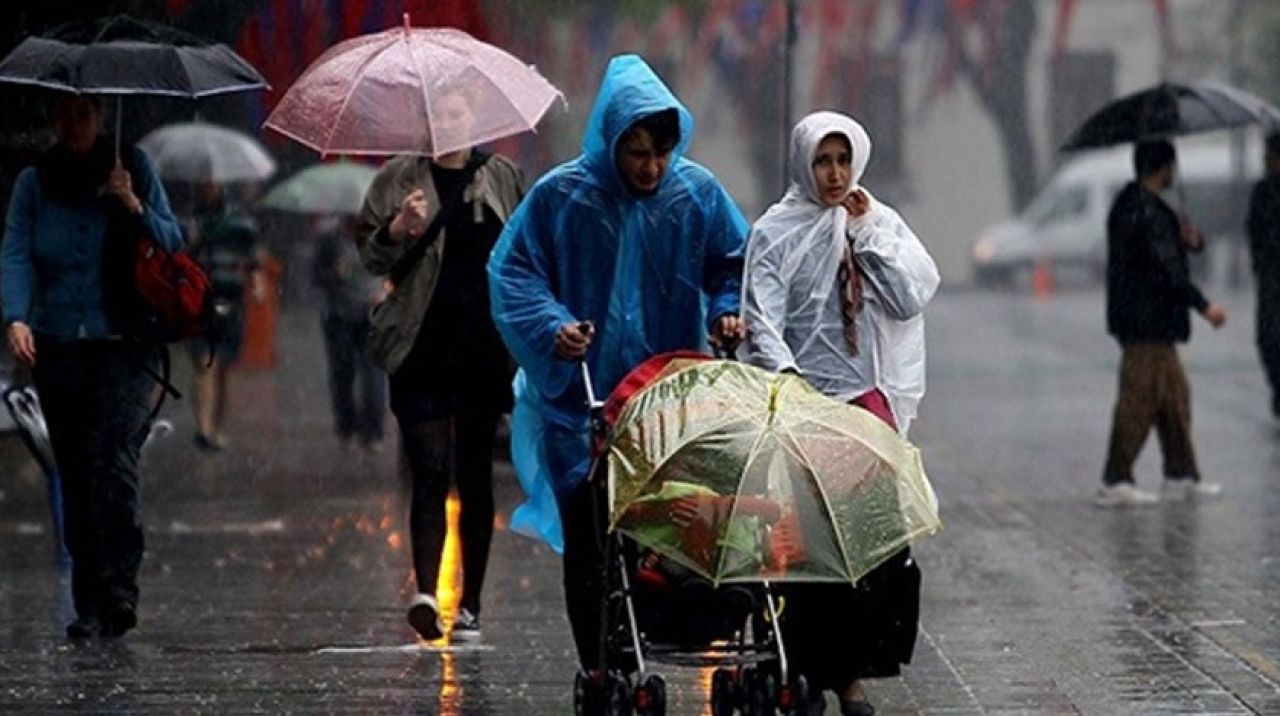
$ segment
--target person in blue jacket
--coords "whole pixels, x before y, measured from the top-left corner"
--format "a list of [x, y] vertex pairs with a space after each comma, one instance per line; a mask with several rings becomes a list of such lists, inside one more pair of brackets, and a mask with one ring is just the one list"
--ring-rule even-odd
[[69, 638], [118, 637], [136, 625], [137, 577], [145, 545], [140, 513], [138, 455], [148, 433], [154, 381], [162, 345], [144, 340], [126, 340], [134, 316], [121, 309], [128, 304], [129, 258], [138, 233], [144, 231], [170, 252], [181, 248], [182, 234], [150, 160], [135, 148], [118, 157], [112, 140], [99, 134], [103, 112], [99, 99], [65, 94], [54, 101], [51, 117], [57, 142], [36, 165], [20, 172], [12, 192], [0, 256], [0, 300], [9, 348], [21, 363], [31, 366], [62, 483], [64, 506], [64, 537], [72, 557], [72, 594], [77, 617], [67, 628]]
[[707, 169], [684, 157], [692, 138], [693, 117], [640, 57], [626, 54], [610, 60], [586, 130], [580, 156], [551, 170], [537, 182], [506, 226], [489, 262], [491, 303], [495, 324], [520, 367], [513, 424], [514, 461], [530, 496], [551, 489], [561, 521], [543, 532], [552, 538], [562, 526], [567, 609], [582, 668], [598, 680], [602, 675], [599, 627], [601, 556], [596, 509], [603, 491], [590, 489], [589, 411], [580, 362], [588, 365], [595, 395], [604, 398], [631, 368], [657, 353], [736, 342], [740, 336], [739, 303], [747, 223], [725, 190]]

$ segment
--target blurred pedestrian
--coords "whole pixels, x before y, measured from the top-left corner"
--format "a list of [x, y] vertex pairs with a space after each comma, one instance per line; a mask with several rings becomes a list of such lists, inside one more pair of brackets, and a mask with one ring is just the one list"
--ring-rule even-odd
[[151, 162], [139, 149], [127, 148], [118, 157], [113, 140], [100, 135], [104, 110], [98, 98], [61, 94], [53, 104], [51, 118], [57, 142], [36, 164], [19, 174], [10, 202], [0, 263], [0, 295], [9, 348], [21, 363], [31, 366], [61, 479], [65, 513], [64, 535], [72, 557], [72, 594], [77, 617], [65, 630], [69, 638], [118, 637], [136, 625], [139, 592], [137, 577], [144, 551], [138, 456], [148, 432], [154, 380], [164, 346], [141, 338], [125, 339], [131, 317], [122, 312], [130, 276], [115, 275], [115, 256], [131, 257], [136, 237], [143, 231], [168, 250], [180, 249], [182, 235]]
[[355, 440], [369, 452], [380, 452], [383, 438], [383, 417], [386, 410], [386, 375], [375, 363], [369, 349], [370, 309], [385, 297], [382, 282], [363, 267], [356, 244], [357, 224], [355, 217], [340, 218], [331, 216], [319, 220], [315, 226], [317, 235], [312, 274], [315, 285], [321, 290], [325, 299], [322, 327], [329, 370], [329, 387], [336, 434], [345, 447]]
[[1254, 186], [1250, 200], [1247, 225], [1257, 290], [1256, 315], [1256, 339], [1261, 359], [1271, 391], [1271, 410], [1274, 417], [1280, 420], [1280, 133], [1271, 133], [1266, 140], [1265, 162], [1266, 176]]
[[[493, 528], [492, 460], [496, 429], [502, 415], [511, 409], [512, 364], [490, 317], [485, 261], [523, 194], [523, 174], [509, 159], [467, 148], [434, 157], [402, 156], [388, 161], [374, 178], [359, 216], [359, 250], [365, 266], [376, 275], [389, 277], [390, 295], [373, 310], [370, 350], [390, 376], [390, 400], [412, 477], [410, 528], [417, 590], [407, 620], [420, 636], [431, 641], [445, 634], [436, 593], [446, 526], [446, 505], [451, 473], [459, 494], [463, 584], [460, 606], [451, 630], [453, 640], [479, 639], [482, 589]], [[470, 136], [475, 119], [467, 92], [447, 89], [436, 92], [433, 132], [437, 137]]]
[[1188, 252], [1203, 249], [1203, 236], [1182, 221], [1161, 196], [1175, 181], [1177, 164], [1174, 146], [1165, 139], [1138, 143], [1133, 153], [1137, 178], [1126, 185], [1117, 196], [1108, 215], [1106, 291], [1108, 332], [1118, 340], [1122, 350], [1118, 390], [1107, 457], [1095, 504], [1111, 507], [1157, 503], [1161, 496], [1137, 488], [1131, 470], [1151, 428], [1155, 427], [1163, 455], [1164, 480], [1161, 497], [1176, 500], [1218, 494], [1221, 485], [1202, 481], [1191, 438], [1190, 386], [1174, 344], [1188, 340], [1190, 334], [1189, 309], [1197, 310], [1215, 329], [1221, 327], [1227, 318], [1222, 306], [1209, 302], [1189, 278]]
[[195, 338], [187, 344], [193, 367], [193, 408], [196, 422], [195, 445], [205, 451], [219, 451], [227, 446], [224, 425], [227, 411], [229, 372], [241, 349], [244, 336], [245, 293], [247, 284], [254, 280], [259, 231], [253, 218], [228, 196], [222, 184], [204, 181], [195, 187], [195, 212], [187, 239], [189, 252], [210, 275], [214, 308], [214, 325], [208, 338]]
[[[747, 251], [743, 311], [746, 337], [743, 360], [770, 370], [795, 372], [828, 397], [863, 407], [905, 434], [925, 389], [924, 307], [939, 287], [940, 275], [927, 250], [899, 215], [859, 184], [870, 157], [872, 142], [861, 125], [845, 115], [818, 111], [802, 119], [792, 131], [789, 190], [753, 225]], [[860, 680], [896, 676], [911, 658], [918, 626], [920, 570], [905, 547], [853, 586], [846, 584], [786, 584], [778, 589], [788, 605], [781, 624], [792, 667], [807, 679], [813, 701], [810, 709], [820, 713], [824, 689], [837, 693], [842, 714], [873, 715]]]
[[626, 54], [610, 60], [584, 136], [582, 155], [553, 169], [536, 184], [513, 217], [489, 263], [494, 319], [521, 368], [517, 411], [529, 419], [515, 422], [512, 432], [539, 436], [525, 441], [513, 434], [513, 445], [537, 445], [540, 455], [527, 461], [552, 483], [563, 528], [565, 597], [580, 662], [592, 685], [602, 684], [605, 664], [599, 647], [603, 556], [598, 528], [604, 508], [594, 482], [587, 480], [590, 461], [588, 411], [580, 364], [588, 364], [596, 395], [606, 396], [630, 369], [656, 354], [672, 350], [705, 348], [708, 331], [716, 342], [733, 342], [739, 333], [738, 309], [742, 251], [747, 226], [732, 199], [709, 171], [684, 157], [692, 137], [692, 116], [639, 56]]

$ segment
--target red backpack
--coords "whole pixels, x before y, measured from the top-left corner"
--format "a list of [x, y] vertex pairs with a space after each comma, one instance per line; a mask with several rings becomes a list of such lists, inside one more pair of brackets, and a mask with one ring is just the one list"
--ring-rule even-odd
[[141, 237], [137, 238], [133, 270], [134, 286], [138, 296], [154, 315], [156, 334], [166, 342], [175, 342], [202, 335], [208, 330], [211, 311], [211, 283], [206, 272], [193, 258], [183, 252], [169, 252], [149, 237]]

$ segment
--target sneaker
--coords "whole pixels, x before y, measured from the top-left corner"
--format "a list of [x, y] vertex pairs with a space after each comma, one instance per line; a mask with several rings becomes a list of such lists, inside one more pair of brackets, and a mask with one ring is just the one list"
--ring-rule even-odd
[[1126, 481], [1112, 485], [1104, 485], [1100, 487], [1095, 495], [1094, 504], [1099, 507], [1124, 507], [1155, 504], [1159, 502], [1159, 497], [1153, 493], [1139, 489], [1133, 484]]
[[1192, 478], [1166, 478], [1161, 489], [1161, 495], [1162, 499], [1174, 501], [1181, 501], [1208, 498], [1216, 496], [1222, 492], [1222, 485], [1218, 483], [1210, 483]]
[[215, 439], [198, 432], [194, 436], [194, 442], [197, 447], [206, 452], [217, 452], [223, 449], [222, 445]]
[[430, 595], [419, 593], [413, 599], [407, 615], [407, 621], [422, 638], [428, 641], [440, 639], [444, 633], [443, 623], [440, 618], [438, 604], [434, 597]]
[[464, 607], [459, 610], [453, 622], [451, 635], [454, 641], [474, 641], [479, 640], [481, 633], [478, 615]]

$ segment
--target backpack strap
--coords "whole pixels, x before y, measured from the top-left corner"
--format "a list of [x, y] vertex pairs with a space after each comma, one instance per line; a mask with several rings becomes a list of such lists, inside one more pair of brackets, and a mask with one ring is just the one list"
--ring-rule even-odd
[[489, 154], [473, 150], [464, 169], [464, 179], [459, 183], [460, 188], [449, 196], [442, 198], [442, 206], [424, 232], [418, 239], [394, 264], [388, 274], [393, 285], [400, 285], [407, 276], [412, 272], [431, 244], [435, 241], [448, 217], [452, 215], [461, 204], [467, 189], [474, 179], [476, 173], [490, 158]]

